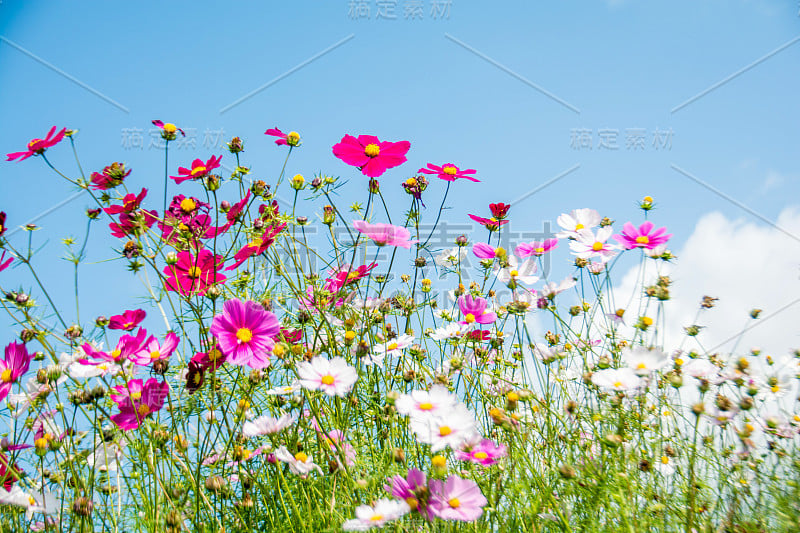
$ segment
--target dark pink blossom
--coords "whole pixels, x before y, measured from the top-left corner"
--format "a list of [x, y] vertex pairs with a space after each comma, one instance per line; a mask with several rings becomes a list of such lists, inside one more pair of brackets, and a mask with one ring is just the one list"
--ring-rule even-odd
[[385, 141], [381, 142], [376, 136], [368, 135], [360, 135], [356, 137], [349, 135], [345, 135], [340, 142], [333, 146], [333, 154], [347, 164], [358, 167], [364, 175], [371, 177], [377, 177], [381, 175], [388, 169], [398, 166], [407, 161], [406, 156], [411, 144], [407, 141], [393, 142]]

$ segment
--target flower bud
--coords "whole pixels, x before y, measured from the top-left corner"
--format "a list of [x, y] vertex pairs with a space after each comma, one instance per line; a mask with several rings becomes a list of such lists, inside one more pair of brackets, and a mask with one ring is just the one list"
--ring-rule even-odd
[[228, 150], [233, 154], [239, 153], [243, 151], [243, 141], [238, 137], [233, 137], [230, 142], [227, 143]]
[[297, 174], [292, 178], [290, 186], [294, 189], [299, 191], [303, 189], [305, 185], [305, 180], [302, 174]]

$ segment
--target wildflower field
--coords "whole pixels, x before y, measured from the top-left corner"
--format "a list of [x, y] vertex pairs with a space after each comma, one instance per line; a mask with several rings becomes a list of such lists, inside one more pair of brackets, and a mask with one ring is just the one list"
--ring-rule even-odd
[[[697, 302], [697, 315], [677, 347], [665, 342], [673, 280], [661, 270], [676, 258], [669, 249], [671, 235], [657, 220], [669, 208], [648, 197], [639, 200], [640, 219], [620, 222], [597, 206], [578, 206], [558, 218], [554, 234], [504, 247], [502, 236], [515, 210], [499, 192], [480, 213], [466, 213], [448, 202], [448, 192], [485, 180], [480, 171], [445, 162], [415, 161], [410, 142], [346, 134], [333, 147], [304, 145], [299, 133], [271, 127], [257, 140], [233, 137], [221, 151], [189, 162], [169, 150], [184, 133], [178, 125], [154, 120], [165, 143], [163, 199], [143, 187], [135, 169], [117, 161], [95, 170], [81, 166], [78, 132], [55, 127], [6, 159], [51, 168], [51, 180], [67, 180], [91, 202], [85, 236], [71, 245], [63, 279], [76, 283], [75, 307], [57, 307], [37, 271], [35, 253], [41, 241], [35, 226], [9, 237], [7, 229], [21, 224], [0, 213], [0, 284], [3, 309], [16, 326], [3, 332], [4, 355], [0, 360], [0, 531], [203, 531], [500, 531], [751, 532], [800, 530], [800, 476], [798, 386], [800, 352], [768, 354], [744, 347], [728, 354], [703, 347], [703, 317], [717, 305], [712, 294]], [[79, 305], [77, 284], [86, 249], [96, 232], [111, 232], [119, 244], [105, 252], [112, 275], [136, 277], [144, 283], [139, 301], [107, 301], [106, 316], [88, 318]], [[287, 175], [285, 168], [251, 170], [245, 157], [250, 150], [278, 150], [302, 165], [303, 151], [331, 152], [330, 168], [313, 176]], [[620, 297], [614, 267], [622, 257], [639, 263], [639, 276], [633, 296]], [[475, 222], [478, 229], [441, 246], [431, 238], [444, 219]], [[571, 262], [571, 275], [549, 280], [550, 258]], [[73, 165], [56, 168], [47, 156], [53, 151], [75, 152]], [[758, 322], [761, 310], [742, 309], [742, 315]], [[10, 267], [24, 284], [9, 286]]]

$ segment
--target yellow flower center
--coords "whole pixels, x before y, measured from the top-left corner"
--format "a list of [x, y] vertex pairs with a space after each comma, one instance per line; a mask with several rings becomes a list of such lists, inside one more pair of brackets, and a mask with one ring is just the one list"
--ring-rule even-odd
[[222, 355], [221, 353], [218, 349], [214, 348], [208, 352], [208, 357], [211, 362], [215, 362]]
[[151, 411], [149, 406], [146, 404], [142, 404], [137, 408], [137, 412], [140, 418], [143, 418], [150, 414]]
[[393, 342], [388, 345], [387, 346], [387, 351], [389, 351], [396, 350], [398, 347], [398, 343], [394, 342]]
[[251, 341], [253, 336], [252, 331], [248, 328], [245, 327], [237, 329], [236, 336], [240, 343], [247, 343]]
[[495, 249], [495, 256], [498, 257], [502, 257], [506, 255], [506, 252], [504, 248], [500, 247], [499, 247]]
[[595, 251], [599, 251], [603, 249], [603, 243], [599, 241], [596, 241], [592, 246], [592, 250]]
[[443, 437], [448, 435], [452, 433], [452, 429], [448, 426], [446, 425], [442, 425], [444, 426], [441, 426], [439, 431], [439, 435]]
[[159, 351], [155, 350], [150, 353], [150, 358], [153, 360], [158, 359], [160, 356], [161, 355]]
[[206, 167], [202, 165], [200, 165], [196, 167], [193, 167], [191, 171], [191, 175], [197, 175], [206, 172]]
[[36, 145], [41, 142], [42, 142], [42, 140], [37, 138], [38, 139], [34, 139], [29, 142], [28, 147], [29, 149], [33, 149], [35, 145]]
[[188, 212], [189, 212], [193, 211], [196, 207], [196, 203], [190, 198], [184, 198], [180, 203], [180, 207], [183, 211]]
[[202, 272], [200, 268], [196, 266], [193, 266], [189, 268], [187, 272], [187, 276], [191, 278], [199, 278]]
[[474, 323], [476, 320], [475, 316], [471, 313], [468, 313], [465, 317], [465, 322], [470, 323]]
[[615, 315], [620, 318], [623, 317], [625, 310], [621, 308], [620, 308], [615, 311]]
[[653, 198], [650, 196], [645, 196], [643, 199], [644, 202], [647, 203], [651, 203], [653, 202]]
[[405, 499], [405, 500], [409, 507], [411, 511], [415, 511], [418, 507], [419, 505], [419, 501], [414, 497], [409, 497]]
[[666, 456], [662, 456], [661, 459], [662, 464], [668, 464], [669, 462], [669, 458]]
[[295, 460], [305, 463], [308, 459], [308, 456], [303, 452], [299, 452], [294, 455]]
[[639, 235], [635, 240], [637, 244], [649, 244], [649, 237], [646, 235]]
[[642, 323], [647, 326], [651, 326], [653, 323], [653, 319], [645, 316], [646, 317], [642, 317]]
[[623, 387], [623, 383], [620, 381], [615, 381], [613, 385], [614, 388], [621, 388]]
[[434, 405], [430, 402], [423, 402], [419, 404], [419, 409], [424, 411], [428, 411], [433, 409]]
[[772, 393], [776, 393], [779, 392], [780, 389], [779, 386], [776, 385], [772, 386], [771, 389], [770, 389]]
[[581, 223], [577, 223], [575, 227], [575, 231], [577, 231], [585, 228], [585, 226]]
[[163, 125], [164, 132], [165, 131], [169, 133], [174, 133], [177, 129], [177, 128], [174, 124], [170, 123], [167, 123]]
[[354, 331], [350, 330], [345, 332], [345, 339], [348, 341], [352, 341], [355, 339], [356, 335], [356, 334]]
[[685, 363], [684, 362], [682, 358], [678, 358], [674, 360], [675, 366], [681, 366]]
[[380, 514], [374, 514], [370, 519], [370, 521], [374, 522], [378, 522], [383, 520], [384, 516]]
[[5, 383], [10, 383], [12, 380], [12, 373], [11, 369], [5, 369], [0, 376], [0, 381], [4, 382]]
[[483, 460], [488, 458], [488, 453], [487, 453], [483, 451], [479, 451], [474, 454], [474, 456], [476, 459]]
[[643, 362], [640, 362], [636, 367], [637, 370], [645, 370], [647, 369], [647, 365]]
[[434, 467], [440, 468], [444, 468], [446, 465], [446, 459], [444, 456], [440, 455], [435, 455], [435, 456], [431, 458], [431, 462]]
[[111, 352], [111, 355], [114, 360], [117, 360], [121, 355], [121, 350], [117, 349], [116, 349]]
[[321, 382], [325, 385], [331, 386], [330, 385], [334, 384], [335, 380], [335, 379], [332, 375], [328, 374], [329, 375], [326, 375], [321, 378]]
[[130, 394], [130, 398], [133, 400], [137, 400], [141, 399], [142, 393], [139, 391], [138, 391]]
[[293, 177], [293, 182], [297, 183], [298, 184], [302, 184], [304, 183], [304, 179], [303, 175], [299, 174], [298, 174]]
[[365, 148], [365, 154], [369, 157], [376, 157], [378, 156], [380, 152], [380, 148], [377, 144], [373, 143], [369, 143]]
[[187, 231], [189, 228], [186, 224], [182, 223], [181, 222], [178, 226], [178, 229], [183, 232]]
[[413, 178], [409, 178], [405, 181], [405, 185], [408, 187], [413, 187], [417, 184], [417, 180], [416, 179], [412, 177]]
[[452, 165], [447, 165], [443, 166], [442, 171], [443, 173], [451, 176], [456, 175], [457, 171], [457, 167], [456, 167]]
[[512, 269], [509, 273], [511, 277], [516, 277], [520, 274], [519, 273], [515, 268], [513, 271]]
[[292, 131], [287, 134], [287, 141], [291, 142], [296, 143], [300, 140], [300, 134], [294, 131]]
[[545, 249], [542, 247], [538, 247], [534, 249], [535, 252], [540, 254], [544, 253]]
[[452, 508], [459, 508], [461, 504], [458, 498], [450, 498], [452, 499], [448, 500], [448, 505]]

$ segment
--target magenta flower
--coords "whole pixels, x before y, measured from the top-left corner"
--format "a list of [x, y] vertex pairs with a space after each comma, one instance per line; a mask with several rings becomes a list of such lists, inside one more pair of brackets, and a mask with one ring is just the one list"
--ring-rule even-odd
[[4, 261], [6, 252], [5, 249], [0, 256], [0, 272], [4, 270], [12, 263], [13, 259], [13, 257], [11, 257]]
[[143, 321], [146, 316], [146, 312], [140, 308], [136, 310], [127, 310], [121, 315], [114, 315], [109, 320], [108, 329], [117, 330], [131, 331]]
[[161, 129], [165, 133], [170, 136], [174, 135], [177, 130], [185, 137], [185, 131], [171, 123], [165, 123], [160, 120], [152, 120], [152, 124]]
[[176, 334], [172, 332], [168, 332], [162, 345], [158, 341], [154, 336], [150, 336], [140, 349], [129, 356], [130, 360], [137, 365], [142, 366], [146, 366], [157, 360], [164, 360], [169, 359], [179, 343], [179, 339]]
[[395, 246], [409, 249], [412, 244], [419, 242], [418, 240], [410, 240], [410, 231], [404, 227], [383, 223], [370, 224], [362, 220], [353, 221], [353, 227], [359, 232], [368, 236], [377, 246]]
[[471, 324], [476, 322], [480, 324], [489, 324], [494, 322], [497, 318], [496, 313], [487, 310], [487, 300], [481, 297], [473, 297], [469, 294], [463, 296], [459, 297], [458, 304], [461, 311], [464, 316], [464, 320], [458, 323], [464, 325]]
[[628, 222], [624, 224], [621, 234], [614, 235], [614, 239], [616, 240], [627, 250], [639, 247], [650, 250], [666, 243], [668, 239], [673, 235], [665, 234], [667, 228], [663, 227], [651, 233], [654, 227], [652, 222], [646, 221], [637, 229], [632, 223]]
[[491, 218], [487, 218], [476, 216], [478, 215], [469, 214], [470, 219], [481, 224], [485, 227], [490, 231], [494, 231], [498, 230], [500, 226], [509, 222], [508, 220], [499, 220], [495, 217]]
[[550, 238], [542, 241], [535, 241], [528, 243], [522, 243], [516, 247], [515, 252], [518, 257], [523, 258], [531, 256], [541, 256], [549, 252], [558, 246], [558, 239], [554, 238]]
[[7, 228], [6, 225], [6, 220], [7, 216], [5, 212], [0, 212], [0, 236], [1, 236], [5, 233]]
[[161, 409], [170, 387], [166, 381], [159, 383], [156, 378], [151, 378], [141, 387], [141, 380], [130, 380], [128, 387], [129, 393], [126, 398], [118, 386], [114, 388], [121, 394], [115, 396], [122, 402], [117, 404], [121, 412], [109, 418], [123, 431], [137, 429], [144, 419]]
[[350, 165], [358, 167], [364, 175], [371, 177], [377, 177], [383, 174], [387, 169], [395, 167], [407, 161], [405, 156], [411, 147], [409, 141], [391, 142], [387, 141], [381, 142], [377, 137], [370, 135], [360, 135], [356, 138], [350, 135], [345, 135], [340, 142], [333, 146], [332, 151], [335, 156]]
[[389, 484], [385, 485], [384, 489], [395, 498], [405, 501], [409, 506], [411, 511], [417, 511], [426, 518], [430, 520], [433, 518], [427, 505], [427, 496], [428, 492], [426, 476], [423, 472], [415, 468], [410, 468], [406, 477], [398, 475], [388, 478]]
[[473, 521], [478, 519], [482, 514], [482, 509], [488, 502], [481, 492], [477, 484], [473, 481], [463, 479], [455, 475], [448, 477], [446, 481], [432, 479], [429, 485], [430, 491], [429, 503], [432, 513], [436, 516], [445, 520]]
[[27, 372], [33, 356], [29, 354], [24, 344], [13, 342], [6, 346], [4, 359], [0, 359], [0, 402], [7, 397], [14, 383], [23, 375]]
[[44, 139], [35, 138], [29, 142], [25, 151], [7, 154], [7, 161], [17, 160], [21, 161], [35, 155], [43, 154], [46, 149], [52, 147], [63, 139], [66, 134], [66, 128], [64, 128], [55, 134], [56, 126], [53, 126]]
[[77, 362], [87, 365], [97, 365], [104, 361], [117, 364], [121, 364], [135, 353], [140, 350], [145, 341], [147, 334], [146, 329], [140, 328], [137, 332], [136, 336], [128, 335], [124, 335], [119, 339], [115, 349], [110, 352], [106, 352], [96, 349], [91, 343], [85, 343], [82, 347], [85, 354], [89, 357], [102, 360], [99, 362], [93, 362], [86, 359], [82, 359]]
[[473, 245], [473, 252], [476, 257], [483, 259], [490, 259], [504, 257], [507, 255], [506, 251], [501, 247], [495, 248], [485, 243], [477, 243]]
[[470, 175], [473, 174], [477, 171], [473, 169], [462, 170], [457, 166], [449, 163], [441, 166], [438, 166], [428, 162], [427, 168], [420, 168], [417, 172], [434, 175], [443, 180], [452, 182], [459, 178], [464, 178], [476, 182], [481, 181]]
[[140, 208], [141, 203], [146, 196], [148, 191], [146, 188], [143, 188], [137, 196], [132, 193], [126, 194], [121, 200], [121, 205], [112, 205], [107, 208], [102, 208], [108, 215], [114, 215], [124, 213], [132, 213], [136, 211]]
[[271, 246], [275, 243], [277, 237], [286, 227], [286, 223], [276, 226], [271, 225], [267, 227], [263, 234], [241, 248], [234, 256], [236, 262], [232, 265], [225, 269], [230, 270], [235, 269], [251, 257], [262, 254]]
[[276, 315], [265, 310], [260, 304], [251, 301], [243, 302], [237, 299], [225, 301], [222, 314], [214, 317], [209, 332], [217, 338], [220, 350], [226, 355], [229, 363], [240, 366], [248, 366], [254, 369], [267, 368], [270, 364], [270, 356], [275, 345], [273, 338], [281, 331]]
[[499, 459], [507, 455], [506, 445], [497, 445], [489, 439], [484, 439], [476, 445], [455, 452], [456, 459], [463, 461], [468, 461], [483, 465], [491, 465], [497, 463]]
[[190, 179], [196, 180], [201, 179], [210, 174], [212, 170], [220, 167], [221, 156], [211, 156], [211, 158], [205, 162], [200, 159], [195, 159], [192, 163], [191, 169], [183, 167], [179, 167], [179, 176], [169, 176], [178, 184]]
[[292, 131], [287, 134], [283, 132], [277, 128], [271, 128], [265, 131], [265, 135], [269, 135], [274, 136], [279, 138], [275, 142], [275, 144], [280, 145], [288, 145], [292, 147], [295, 147], [299, 145], [300, 137], [297, 132]]
[[167, 278], [164, 283], [167, 290], [177, 292], [183, 296], [188, 296], [193, 294], [204, 295], [208, 287], [216, 283], [223, 284], [227, 277], [218, 271], [223, 267], [223, 256], [215, 255], [207, 249], [201, 249], [195, 258], [189, 251], [178, 252], [178, 261], [173, 265], [166, 266], [163, 272]]
[[91, 187], [96, 190], [106, 190], [114, 188], [120, 185], [124, 180], [132, 172], [129, 168], [126, 171], [124, 163], [115, 162], [103, 168], [102, 173], [94, 172], [90, 175]]

